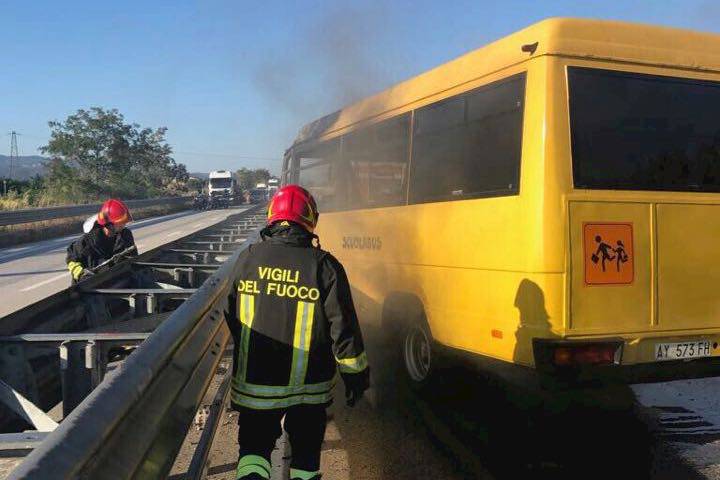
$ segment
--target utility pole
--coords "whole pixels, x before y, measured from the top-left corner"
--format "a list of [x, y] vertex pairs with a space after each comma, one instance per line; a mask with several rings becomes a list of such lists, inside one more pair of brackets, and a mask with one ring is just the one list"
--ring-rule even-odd
[[19, 157], [17, 139], [17, 132], [13, 130], [10, 133], [11, 138], [10, 155], [9, 175], [9, 179], [12, 180], [13, 174], [14, 164], [19, 162]]
[[3, 195], [7, 195], [8, 187], [8, 180], [12, 181], [13, 176], [14, 172], [14, 166], [19, 163], [19, 154], [17, 140], [18, 133], [14, 130], [9, 133], [11, 138], [10, 145], [9, 170], [8, 178], [3, 178]]

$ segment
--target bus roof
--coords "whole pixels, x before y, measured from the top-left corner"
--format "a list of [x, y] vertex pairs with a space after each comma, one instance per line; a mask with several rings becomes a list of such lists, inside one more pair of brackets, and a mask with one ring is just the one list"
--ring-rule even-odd
[[294, 145], [314, 140], [326, 134], [331, 134], [358, 123], [370, 120], [419, 100], [539, 56], [548, 55], [600, 59], [710, 71], [720, 71], [720, 35], [673, 28], [614, 21], [567, 18], [551, 18], [537, 23], [394, 86], [382, 92], [305, 125], [300, 131]]

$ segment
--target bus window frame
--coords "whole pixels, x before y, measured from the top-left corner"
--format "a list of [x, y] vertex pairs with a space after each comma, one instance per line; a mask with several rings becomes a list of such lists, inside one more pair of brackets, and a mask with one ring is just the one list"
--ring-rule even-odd
[[[342, 136], [335, 136], [325, 139], [319, 138], [301, 145], [293, 148], [292, 159], [292, 165], [289, 171], [292, 183], [300, 185], [300, 172], [325, 165], [330, 165], [331, 178], [333, 177], [335, 168], [333, 164], [337, 164], [337, 159], [327, 158], [320, 158], [313, 162], [303, 166], [300, 165], [303, 158], [310, 159], [316, 159], [316, 157], [303, 156], [304, 154], [320, 147], [325, 147], [331, 142], [337, 142], [336, 153], [341, 160], [342, 156]], [[322, 210], [321, 213], [330, 213], [347, 211], [347, 209], [342, 208], [338, 209]]]
[[[429, 203], [442, 203], [476, 199], [510, 197], [519, 196], [521, 192], [523, 155], [525, 140], [525, 130], [527, 99], [527, 85], [528, 69], [519, 71], [459, 93], [421, 106], [413, 109], [410, 158], [411, 162], [408, 178], [408, 184], [407, 205], [419, 205]], [[522, 103], [519, 134], [520, 143], [519, 148], [519, 157], [517, 163], [517, 175], [512, 189], [488, 190], [455, 197], [446, 195], [427, 198], [423, 201], [417, 201], [411, 202], [410, 194], [414, 169], [412, 165], [414, 158], [416, 121], [415, 116], [418, 110], [437, 107], [454, 100], [463, 99], [463, 110], [464, 125], [468, 125], [468, 103], [467, 98], [484, 90], [495, 88], [505, 83], [511, 82], [518, 79], [522, 80]]]
[[[360, 123], [355, 129], [345, 133], [340, 136], [340, 145], [341, 159], [344, 159], [346, 138], [353, 133], [373, 129], [373, 137], [377, 139], [377, 129], [384, 123], [399, 119], [404, 116], [407, 116], [407, 143], [405, 147], [405, 151], [406, 158], [404, 163], [406, 171], [401, 189], [403, 192], [402, 201], [395, 205], [368, 205], [358, 208], [348, 208], [339, 211], [350, 211], [367, 210], [408, 206], [409, 196], [410, 175], [412, 150], [412, 131], [415, 108], [371, 122]], [[346, 168], [350, 165], [345, 165]]]

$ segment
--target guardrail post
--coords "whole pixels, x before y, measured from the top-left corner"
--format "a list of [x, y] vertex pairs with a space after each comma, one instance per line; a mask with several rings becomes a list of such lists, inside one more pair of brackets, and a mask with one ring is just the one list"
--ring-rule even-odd
[[146, 311], [148, 315], [151, 315], [155, 313], [157, 309], [157, 299], [154, 294], [151, 293], [146, 296]]
[[137, 297], [135, 294], [131, 294], [128, 298], [129, 307], [132, 315], [132, 318], [136, 318], [138, 316], [137, 313]]
[[66, 340], [59, 347], [62, 382], [63, 414], [64, 418], [71, 413], [83, 400], [103, 379], [106, 365], [106, 354], [105, 349], [94, 341], [74, 340]]
[[183, 272], [186, 274], [187, 284], [187, 288], [194, 288], [195, 280], [195, 270], [191, 267], [186, 268], [182, 268], [178, 267], [173, 269], [173, 277], [175, 282], [182, 283]]

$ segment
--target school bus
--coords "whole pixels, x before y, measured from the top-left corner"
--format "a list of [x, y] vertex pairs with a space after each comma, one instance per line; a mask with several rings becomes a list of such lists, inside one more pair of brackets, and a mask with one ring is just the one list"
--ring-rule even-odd
[[420, 385], [432, 375], [438, 352], [463, 352], [485, 367], [517, 377], [517, 373], [574, 379], [615, 379], [625, 383], [719, 374], [720, 338], [720, 142], [720, 36], [677, 29], [609, 21], [558, 18], [545, 20], [304, 126], [284, 157], [283, 182], [304, 185], [316, 196], [321, 214], [318, 232], [323, 244], [346, 265], [363, 328], [396, 329], [408, 376]]

